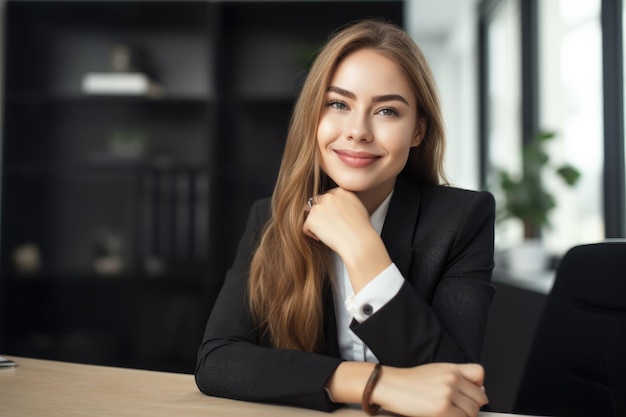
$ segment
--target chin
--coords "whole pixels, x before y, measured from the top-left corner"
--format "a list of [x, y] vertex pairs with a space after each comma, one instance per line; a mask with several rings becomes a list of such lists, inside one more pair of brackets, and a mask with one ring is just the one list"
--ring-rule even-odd
[[373, 188], [371, 184], [364, 184], [360, 182], [350, 181], [334, 181], [335, 184], [339, 187], [343, 189], [357, 193], [369, 190], [369, 189]]

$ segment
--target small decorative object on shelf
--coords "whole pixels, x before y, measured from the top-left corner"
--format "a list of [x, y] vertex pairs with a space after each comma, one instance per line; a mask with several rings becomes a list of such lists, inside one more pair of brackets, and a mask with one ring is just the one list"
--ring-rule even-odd
[[32, 275], [38, 273], [41, 268], [41, 255], [39, 246], [33, 242], [28, 242], [16, 247], [12, 252], [12, 258], [15, 269], [20, 275]]
[[130, 95], [145, 96], [153, 98], [159, 97], [162, 92], [161, 86], [154, 82], [144, 74], [140, 73], [88, 73], [84, 75], [82, 82], [82, 91], [86, 94], [117, 95]]
[[86, 94], [117, 95], [131, 95], [144, 96], [155, 98], [161, 96], [163, 88], [155, 79], [154, 72], [149, 64], [146, 54], [140, 54], [138, 49], [134, 49], [127, 45], [123, 44], [115, 47], [112, 52], [111, 57], [111, 72], [91, 72], [84, 75], [82, 82], [82, 91]]
[[104, 275], [116, 275], [122, 272], [124, 266], [122, 257], [124, 246], [124, 240], [122, 234], [109, 231], [101, 231], [96, 238], [94, 259], [93, 266], [97, 274]]
[[108, 142], [109, 151], [115, 156], [124, 157], [139, 157], [144, 156], [148, 146], [148, 138], [146, 132], [140, 129], [115, 129], [110, 136]]

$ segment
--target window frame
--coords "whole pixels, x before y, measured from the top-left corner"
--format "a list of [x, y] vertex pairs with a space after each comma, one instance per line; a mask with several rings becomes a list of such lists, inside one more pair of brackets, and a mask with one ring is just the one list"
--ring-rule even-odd
[[[601, 0], [602, 59], [603, 71], [603, 92], [604, 164], [602, 197], [605, 238], [626, 238], [626, 190], [624, 116], [624, 82], [623, 4], [623, 0]], [[521, 44], [522, 132], [522, 139], [524, 143], [532, 138], [539, 128], [540, 103], [539, 98], [539, 56], [538, 43], [539, 29], [538, 0], [518, 0], [520, 9]], [[478, 6], [478, 37], [479, 47], [478, 72], [479, 92], [478, 96], [479, 114], [479, 170], [481, 187], [486, 190], [489, 172], [489, 129], [491, 114], [488, 97], [489, 77], [489, 55], [487, 34], [495, 11], [504, 0], [481, 0]]]
[[624, 98], [623, 29], [623, 5], [622, 0], [601, 0], [601, 11], [603, 70], [604, 136], [604, 163], [603, 196], [604, 210], [605, 232], [606, 238], [622, 238], [626, 236], [626, 180], [625, 167], [624, 104]]

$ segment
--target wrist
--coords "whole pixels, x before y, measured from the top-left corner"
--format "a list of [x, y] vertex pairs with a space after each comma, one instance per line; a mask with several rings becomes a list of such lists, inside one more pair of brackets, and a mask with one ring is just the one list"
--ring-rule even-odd
[[326, 386], [331, 397], [335, 401], [339, 403], [361, 404], [365, 387], [368, 380], [374, 368], [374, 364], [366, 362], [350, 362], [346, 361], [341, 363], [337, 368], [329, 380]]
[[379, 235], [363, 239], [358, 245], [354, 245], [340, 254], [350, 277], [355, 294], [357, 293], [366, 285], [392, 264], [392, 261]]
[[365, 413], [370, 416], [374, 415], [379, 411], [381, 407], [378, 403], [374, 403], [372, 400], [373, 393], [379, 380], [381, 376], [382, 370], [382, 365], [379, 363], [374, 366], [374, 368], [366, 383], [363, 393], [361, 403], [362, 408]]

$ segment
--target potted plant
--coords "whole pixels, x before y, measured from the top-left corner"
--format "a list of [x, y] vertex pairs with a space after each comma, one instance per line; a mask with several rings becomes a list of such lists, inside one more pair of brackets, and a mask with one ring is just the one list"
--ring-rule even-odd
[[[513, 218], [519, 219], [523, 225], [525, 251], [530, 245], [535, 252], [530, 259], [522, 259], [516, 254], [509, 258], [510, 264], [516, 262], [516, 266], [510, 265], [514, 269], [534, 269], [532, 264], [536, 265], [537, 269], [543, 269], [545, 265], [545, 252], [542, 259], [537, 259], [538, 255], [537, 250], [544, 252], [541, 243], [541, 230], [550, 226], [549, 214], [556, 206], [556, 200], [553, 194], [545, 188], [545, 175], [554, 175], [559, 178], [568, 186], [574, 186], [580, 178], [580, 172], [573, 166], [567, 163], [556, 166], [550, 163], [550, 158], [544, 146], [555, 137], [555, 132], [545, 131], [539, 133], [524, 145], [522, 155], [522, 175], [516, 176], [505, 170], [501, 169], [497, 170], [496, 177], [504, 201], [499, 206], [497, 214], [498, 221]], [[517, 264], [518, 260], [522, 265]]]

